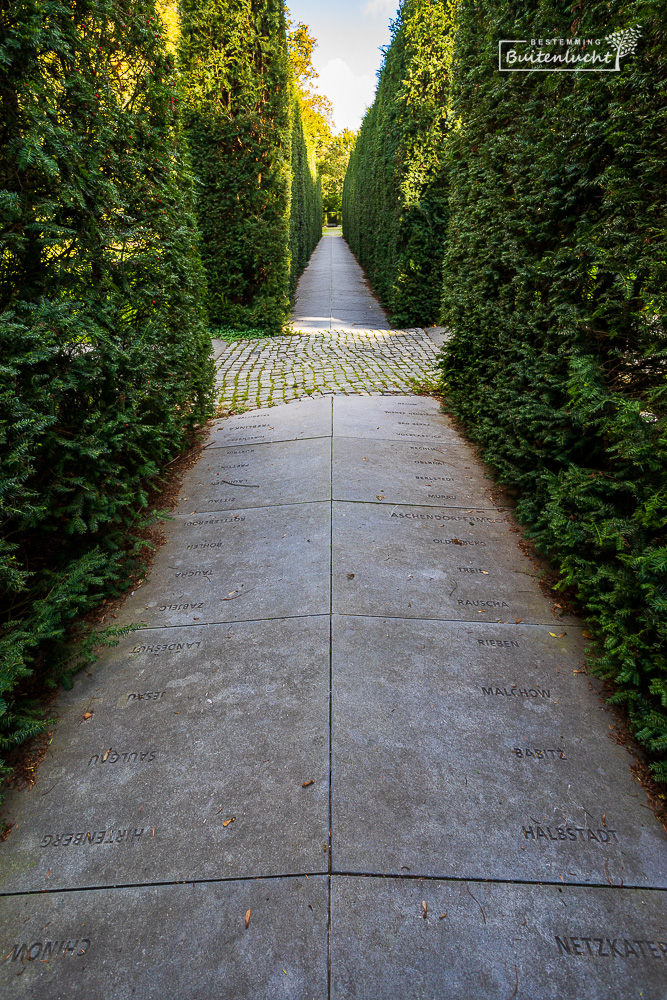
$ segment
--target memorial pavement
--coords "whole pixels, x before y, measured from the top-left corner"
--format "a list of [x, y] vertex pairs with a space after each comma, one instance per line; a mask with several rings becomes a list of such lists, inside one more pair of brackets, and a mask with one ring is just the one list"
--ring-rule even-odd
[[579, 621], [564, 618], [538, 588], [535, 567], [520, 551], [506, 511], [493, 506], [484, 471], [431, 398], [388, 397], [317, 398], [215, 423], [201, 459], [185, 478], [180, 504], [147, 581], [127, 600], [121, 621], [140, 624], [57, 700], [59, 723], [33, 789], [10, 793], [3, 816], [15, 825], [0, 849], [0, 997], [22, 998], [294, 997], [435, 998], [664, 998], [667, 966], [666, 837], [630, 770], [631, 755], [608, 737], [614, 718], [583, 671], [585, 641]]
[[[384, 329], [370, 348], [366, 378], [335, 387], [314, 375], [324, 395], [270, 408], [260, 392], [254, 398], [263, 408], [215, 422], [200, 458], [185, 478], [180, 500], [146, 582], [128, 598], [119, 621], [139, 625], [57, 698], [58, 726], [33, 788], [9, 793], [1, 814], [12, 830], [0, 847], [0, 999], [5, 1000], [251, 1000], [408, 1000], [664, 1000], [667, 996], [667, 838], [632, 773], [632, 755], [610, 737], [615, 718], [584, 671], [585, 630], [545, 597], [507, 511], [495, 505], [485, 471], [432, 399], [407, 394], [408, 380], [375, 386], [371, 363], [397, 332]], [[366, 350], [352, 325], [371, 315], [387, 327], [348, 251], [335, 233], [323, 240], [300, 286], [295, 323], [322, 346], [337, 323]], [[290, 372], [286, 357], [283, 384], [298, 381]], [[428, 340], [415, 333], [403, 349]]]

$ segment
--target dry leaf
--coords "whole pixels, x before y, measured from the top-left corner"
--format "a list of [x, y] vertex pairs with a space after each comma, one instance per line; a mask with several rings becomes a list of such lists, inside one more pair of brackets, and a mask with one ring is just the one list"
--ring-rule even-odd
[[302, 783], [302, 787], [304, 788], [308, 787], [313, 784], [314, 784], [314, 779], [310, 779]]
[[515, 621], [516, 625], [517, 624], [521, 623], [523, 619], [521, 618], [517, 619]]
[[84, 720], [88, 720], [88, 719], [92, 718], [93, 714], [92, 712], [85, 712], [83, 716]]
[[446, 918], [447, 914], [448, 911], [445, 911], [444, 913], [440, 915], [439, 919], [441, 920], [445, 918]]
[[223, 828], [225, 828], [235, 821], [235, 817], [232, 817], [222, 822]]
[[555, 633], [549, 632], [549, 635], [553, 637], [557, 637]]
[[250, 920], [251, 913], [251, 909], [248, 909], [245, 914], [245, 928], [248, 929]]
[[483, 575], [489, 575], [489, 572], [487, 571], [483, 571], [483, 570], [481, 571]]
[[355, 575], [354, 573], [348, 573], [347, 576], [348, 579], [354, 579]]
[[588, 631], [583, 629], [582, 634], [583, 638], [592, 639], [593, 635]]
[[423, 919], [427, 919], [427, 905], [426, 901], [422, 901]]

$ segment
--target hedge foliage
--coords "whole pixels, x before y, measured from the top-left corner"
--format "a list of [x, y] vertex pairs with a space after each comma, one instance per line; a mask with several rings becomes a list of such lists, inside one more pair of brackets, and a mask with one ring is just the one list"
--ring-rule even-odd
[[[454, 331], [442, 360], [442, 382], [449, 404], [504, 480], [521, 490], [518, 514], [529, 534], [560, 570], [562, 587], [573, 589], [598, 641], [593, 670], [614, 683], [613, 700], [626, 704], [638, 740], [656, 757], [655, 775], [667, 781], [667, 355], [664, 323], [667, 282], [667, 36], [663, 4], [655, 0], [503, 3], [498, 0], [458, 0], [454, 12], [452, 57], [446, 101], [450, 116], [441, 133], [442, 176], [434, 179], [435, 193], [447, 189], [447, 230], [438, 255], [443, 267], [441, 321]], [[597, 37], [639, 25], [643, 36], [635, 56], [621, 60], [621, 73], [498, 73], [498, 38]], [[394, 190], [405, 168], [400, 154], [385, 191]], [[398, 108], [402, 84], [397, 75], [392, 96], [380, 99]], [[422, 323], [431, 319], [431, 291], [425, 286]], [[370, 184], [373, 174], [357, 168], [356, 185]], [[380, 88], [386, 87], [394, 56], [389, 52]], [[374, 108], [361, 129], [369, 143], [367, 123], [380, 115]], [[348, 212], [364, 202], [359, 194], [348, 202]], [[400, 27], [394, 45], [404, 47]], [[364, 264], [373, 251], [359, 253]]]
[[447, 82], [451, 64], [453, 15], [451, 5], [435, 0], [405, 0], [393, 26], [393, 39], [382, 68], [375, 102], [366, 115], [350, 159], [343, 192], [343, 233], [396, 326], [411, 326], [435, 322], [440, 308], [442, 249], [447, 223], [447, 191], [443, 138], [451, 124]]
[[312, 147], [306, 142], [299, 104], [289, 67], [284, 4], [279, 0], [183, 0], [179, 59], [184, 81], [188, 137], [198, 182], [198, 214], [208, 286], [208, 309], [213, 326], [260, 328], [279, 333], [288, 317], [291, 291], [321, 232], [322, 209]]
[[[504, 479], [522, 490], [518, 513], [540, 550], [553, 556], [564, 586], [573, 587], [600, 643], [596, 671], [616, 684], [615, 700], [626, 703], [639, 741], [662, 758], [655, 773], [667, 781], [667, 425], [667, 355], [664, 324], [667, 284], [667, 34], [661, 2], [518, 3], [461, 0], [451, 98], [459, 126], [449, 137], [450, 222], [444, 257], [443, 320], [456, 331], [441, 368], [449, 400]], [[595, 37], [640, 24], [643, 38], [636, 56], [623, 60], [621, 74], [499, 74], [494, 68], [498, 37], [540, 37], [546, 26], [559, 25], [565, 33]]]
[[213, 372], [203, 304], [203, 270], [198, 256], [189, 166], [180, 139], [172, 59], [166, 55], [153, 0], [9, 0], [0, 10], [0, 208], [2, 255], [0, 288], [0, 588], [2, 592], [0, 650], [0, 752], [30, 734], [41, 722], [16, 696], [35, 669], [48, 678], [58, 672], [70, 624], [104, 594], [127, 586], [131, 547], [126, 530], [142, 522], [137, 510], [146, 503], [146, 484], [167, 458], [187, 443], [192, 427], [209, 414]]

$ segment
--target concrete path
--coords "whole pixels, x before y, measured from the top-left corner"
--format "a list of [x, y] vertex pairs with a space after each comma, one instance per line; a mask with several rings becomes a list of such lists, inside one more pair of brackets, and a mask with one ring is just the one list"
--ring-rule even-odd
[[615, 722], [583, 672], [583, 629], [544, 597], [511, 520], [492, 503], [484, 471], [432, 399], [407, 395], [310, 398], [217, 421], [198, 463], [186, 477], [181, 500], [147, 582], [130, 596], [119, 621], [140, 625], [57, 699], [59, 725], [32, 789], [10, 794], [2, 815], [15, 825], [0, 848], [0, 999], [5, 1000], [330, 1000], [627, 1000], [664, 1000], [667, 995], [667, 838], [629, 769], [633, 758], [610, 736]]
[[323, 237], [312, 255], [308, 266], [298, 283], [292, 319], [295, 330], [306, 332], [310, 330], [390, 329], [386, 314], [379, 303], [370, 293], [364, 273], [344, 240], [340, 228], [324, 230]]

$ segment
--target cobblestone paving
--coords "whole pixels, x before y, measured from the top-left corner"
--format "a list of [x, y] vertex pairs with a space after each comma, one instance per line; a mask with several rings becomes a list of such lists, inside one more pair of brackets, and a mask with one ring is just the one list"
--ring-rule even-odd
[[413, 391], [417, 385], [429, 385], [434, 381], [437, 347], [422, 329], [407, 330], [358, 330], [350, 331], [322, 330], [276, 337], [232, 342], [215, 341], [217, 399], [222, 410], [250, 409], [278, 404], [302, 397], [338, 394], [404, 394]]

